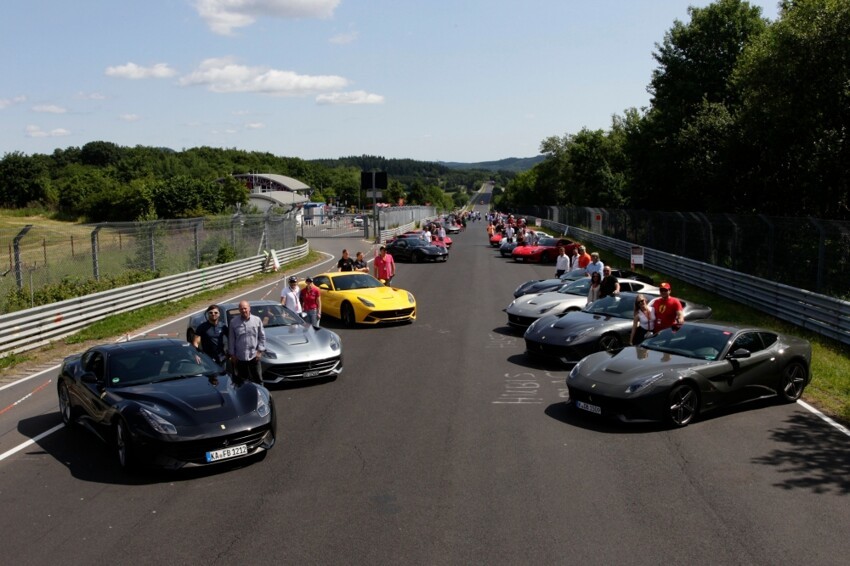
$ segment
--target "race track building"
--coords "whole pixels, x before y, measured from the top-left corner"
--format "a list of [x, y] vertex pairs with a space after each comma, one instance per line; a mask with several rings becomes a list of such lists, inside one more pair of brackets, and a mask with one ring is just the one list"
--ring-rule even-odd
[[249, 204], [264, 212], [275, 206], [290, 210], [300, 206], [309, 201], [313, 189], [300, 181], [290, 177], [274, 174], [235, 174], [233, 178], [244, 181], [249, 191]]

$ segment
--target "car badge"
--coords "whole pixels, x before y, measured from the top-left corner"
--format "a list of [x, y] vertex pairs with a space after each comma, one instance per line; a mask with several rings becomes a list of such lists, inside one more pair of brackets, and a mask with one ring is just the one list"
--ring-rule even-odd
[[224, 424], [220, 424], [221, 429], [224, 430], [226, 429], [226, 425]]

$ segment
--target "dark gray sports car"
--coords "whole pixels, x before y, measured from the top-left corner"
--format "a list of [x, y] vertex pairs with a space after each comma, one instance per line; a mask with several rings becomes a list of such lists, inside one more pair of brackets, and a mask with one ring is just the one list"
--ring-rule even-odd
[[[343, 370], [342, 346], [340, 338], [336, 333], [324, 328], [316, 329], [299, 316], [277, 302], [268, 300], [260, 300], [250, 302], [251, 313], [259, 317], [263, 322], [266, 339], [266, 353], [260, 357], [264, 384], [275, 384], [324, 378], [335, 379]], [[187, 339], [190, 343], [195, 335], [195, 330], [204, 320], [204, 313], [198, 313], [189, 318], [187, 330]], [[227, 322], [238, 314], [238, 303], [227, 303], [218, 305]]]
[[785, 402], [793, 402], [800, 398], [810, 379], [811, 347], [806, 340], [764, 329], [707, 321], [684, 324], [678, 331], [667, 329], [636, 347], [628, 347], [615, 354], [600, 352], [584, 358], [571, 371], [566, 381], [571, 405], [589, 413], [614, 416], [624, 420], [649, 420], [666, 421], [675, 426], [685, 426], [700, 414], [717, 408], [775, 395]]
[[[567, 282], [580, 279], [586, 277], [586, 273], [584, 269], [577, 269], [566, 272], [558, 278], [534, 280], [527, 281], [518, 286], [513, 293], [515, 298], [531, 293], [541, 293], [553, 291]], [[625, 279], [643, 282], [649, 285], [654, 285], [653, 279], [648, 276], [628, 270], [613, 268], [612, 275], [621, 281]]]
[[[529, 356], [543, 358], [569, 364], [577, 362], [587, 355], [603, 350], [611, 352], [619, 351], [628, 340], [631, 332], [636, 293], [623, 292], [616, 296], [606, 297], [593, 302], [580, 311], [574, 311], [556, 315], [545, 315], [533, 322], [525, 332], [526, 352]], [[684, 310], [685, 321], [709, 318], [711, 314], [711, 307], [692, 303], [679, 298]], [[651, 301], [656, 295], [643, 293], [645, 297]]]
[[85, 352], [67, 357], [63, 362], [57, 385], [60, 413], [65, 426], [81, 426], [93, 432], [113, 448], [118, 464], [124, 469], [145, 463], [170, 468], [208, 465], [226, 460], [261, 455], [275, 444], [276, 420], [273, 400], [266, 388], [251, 382], [233, 379], [210, 358], [187, 343], [176, 339], [154, 339], [94, 346]]

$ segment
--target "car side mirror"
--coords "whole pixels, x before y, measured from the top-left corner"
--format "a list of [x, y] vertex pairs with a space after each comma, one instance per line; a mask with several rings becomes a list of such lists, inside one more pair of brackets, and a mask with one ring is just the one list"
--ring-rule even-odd
[[319, 288], [326, 290], [330, 290], [330, 288], [328, 284], [324, 283], [323, 282], [320, 286], [319, 284]]
[[80, 378], [81, 382], [88, 384], [97, 384], [101, 382], [96, 376], [93, 372], [84, 372]]
[[740, 348], [735, 350], [735, 351], [728, 355], [729, 358], [733, 359], [737, 359], [750, 358], [751, 353], [748, 349]]

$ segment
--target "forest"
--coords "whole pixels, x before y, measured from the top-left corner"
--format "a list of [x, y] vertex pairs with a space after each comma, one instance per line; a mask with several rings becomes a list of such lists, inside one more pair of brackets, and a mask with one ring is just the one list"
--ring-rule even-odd
[[689, 8], [690, 22], [676, 21], [652, 53], [657, 65], [649, 81], [650, 105], [646, 108], [630, 108], [613, 117], [609, 130], [586, 130], [543, 139], [540, 148], [547, 160], [516, 176], [497, 201], [503, 209], [526, 205], [558, 205], [649, 210], [801, 216], [849, 220], [848, 183], [850, 176], [850, 3], [846, 0], [783, 0], [778, 19], [772, 23], [761, 17], [761, 9], [740, 0], [718, 0], [704, 8]]

